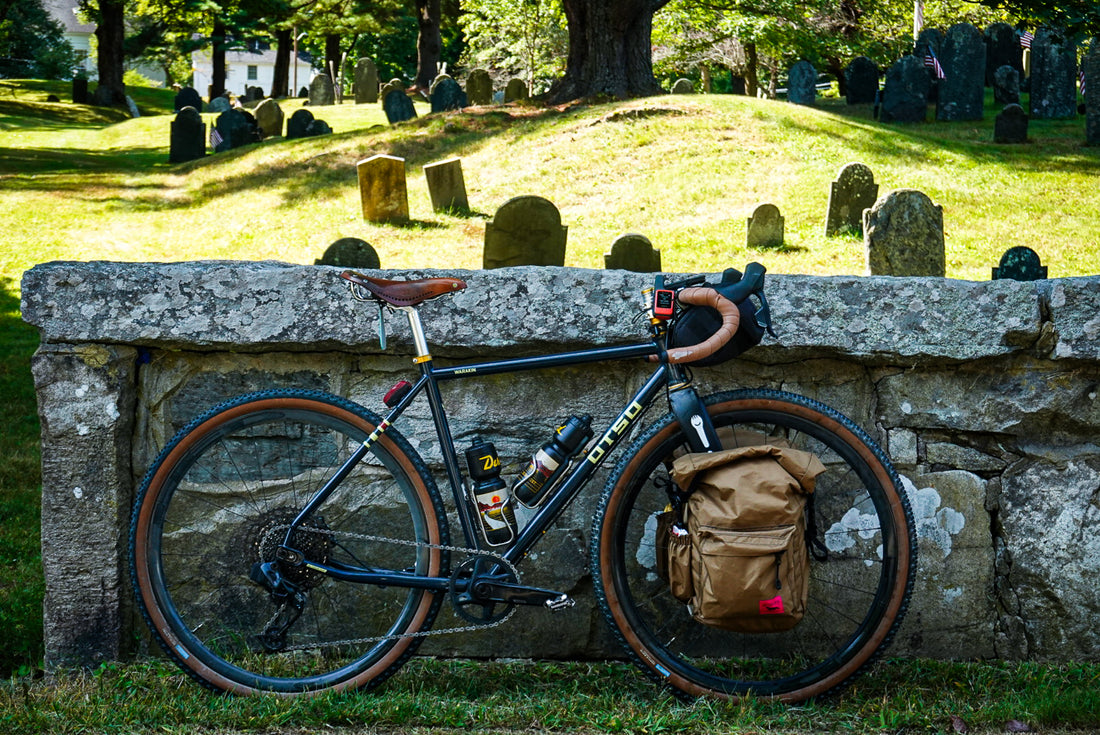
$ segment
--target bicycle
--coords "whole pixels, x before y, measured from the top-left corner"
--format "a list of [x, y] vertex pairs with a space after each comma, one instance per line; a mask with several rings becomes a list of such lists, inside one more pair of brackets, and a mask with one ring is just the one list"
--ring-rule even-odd
[[[698, 276], [667, 286], [658, 275], [655, 299], [645, 291], [649, 339], [626, 345], [447, 366], [433, 364], [417, 306], [467, 286], [453, 277], [390, 282], [350, 271], [341, 273], [357, 300], [406, 314], [412, 331], [419, 376], [415, 384], [403, 381], [386, 395], [384, 417], [344, 398], [317, 391], [278, 388], [247, 394], [222, 403], [190, 422], [164, 448], [142, 481], [130, 524], [131, 575], [139, 607], [156, 640], [185, 672], [208, 688], [236, 693], [271, 692], [287, 695], [375, 686], [397, 671], [430, 633], [467, 631], [505, 623], [520, 605], [565, 610], [574, 601], [563, 592], [524, 585], [518, 567], [561, 512], [572, 502], [614, 451], [636, 432], [605, 484], [592, 527], [589, 562], [599, 607], [634, 664], [683, 698], [758, 696], [796, 702], [837, 688], [876, 658], [898, 629], [913, 583], [917, 543], [908, 501], [885, 453], [851, 420], [815, 400], [777, 390], [745, 389], [700, 396], [692, 386], [690, 363], [722, 347], [737, 331], [745, 302], [758, 325], [771, 329], [762, 266], [753, 263], [725, 298]], [[679, 454], [778, 441], [817, 454], [828, 469], [819, 479], [809, 522], [816, 541], [806, 618], [785, 634], [737, 634], [698, 624], [655, 572], [655, 517], [669, 504], [669, 464]], [[654, 371], [606, 428], [585, 442], [509, 545], [489, 546], [472, 503], [443, 405], [439, 384], [491, 375], [623, 359], [649, 359]], [[420, 395], [429, 405], [462, 542], [452, 540], [446, 505], [428, 466], [394, 425]], [[677, 349], [668, 345], [668, 332], [690, 305], [710, 305], [721, 314], [722, 328], [700, 344]], [[439, 632], [431, 627], [446, 600], [465, 625]], [[672, 410], [642, 430], [641, 419], [664, 394]]]

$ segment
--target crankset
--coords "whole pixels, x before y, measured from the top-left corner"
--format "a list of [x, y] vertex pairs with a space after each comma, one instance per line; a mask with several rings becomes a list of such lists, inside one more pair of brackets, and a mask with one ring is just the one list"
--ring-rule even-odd
[[482, 553], [465, 560], [456, 567], [450, 578], [450, 594], [456, 613], [465, 620], [477, 624], [488, 624], [497, 622], [510, 614], [516, 605], [542, 606], [555, 611], [571, 608], [576, 602], [564, 593], [520, 584], [515, 568], [500, 556]]

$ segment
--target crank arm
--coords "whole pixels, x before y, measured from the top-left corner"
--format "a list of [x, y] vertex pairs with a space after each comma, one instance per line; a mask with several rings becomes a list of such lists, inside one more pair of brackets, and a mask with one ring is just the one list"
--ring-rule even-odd
[[567, 607], [572, 607], [575, 601], [567, 595], [561, 592], [522, 585], [504, 581], [477, 581], [474, 585], [476, 599], [486, 601], [536, 606], [543, 606], [553, 609], [561, 609]]

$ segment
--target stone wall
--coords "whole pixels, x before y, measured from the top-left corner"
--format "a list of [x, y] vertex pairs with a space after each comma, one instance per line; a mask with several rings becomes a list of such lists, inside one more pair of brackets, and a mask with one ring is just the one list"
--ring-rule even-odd
[[[921, 564], [909, 616], [892, 650], [895, 654], [953, 658], [1100, 659], [1100, 599], [1094, 586], [1100, 563], [1100, 278], [975, 282], [925, 278], [770, 276], [768, 291], [779, 336], [727, 365], [694, 371], [705, 390], [750, 386], [782, 388], [818, 398], [848, 414], [885, 445], [905, 480], [917, 516]], [[375, 309], [350, 300], [334, 268], [264, 263], [207, 262], [171, 264], [49, 263], [27, 271], [22, 284], [24, 319], [40, 328], [43, 342], [33, 364], [43, 428], [43, 560], [46, 577], [46, 664], [87, 663], [130, 655], [139, 647], [143, 626], [135, 617], [126, 574], [126, 528], [134, 489], [158, 448], [195, 413], [236, 392], [271, 386], [315, 387], [346, 395], [374, 409], [395, 380], [412, 375], [410, 334], [403, 318], [389, 318], [390, 350], [379, 354]], [[470, 288], [421, 308], [433, 354], [440, 362], [630, 342], [644, 334], [637, 294], [651, 277], [620, 271], [528, 267], [458, 273]], [[634, 361], [448, 383], [443, 392], [460, 441], [478, 433], [495, 441], [508, 472], [515, 472], [560, 416], [582, 410], [608, 421], [646, 374], [647, 365]], [[577, 594], [580, 605], [562, 614], [527, 611], [491, 635], [431, 638], [428, 650], [438, 654], [581, 657], [617, 654], [595, 605], [583, 553], [600, 477], [536, 550], [524, 580]], [[401, 430], [439, 472], [435, 435], [425, 410], [414, 409]], [[392, 275], [397, 278], [432, 275], [419, 271]]]

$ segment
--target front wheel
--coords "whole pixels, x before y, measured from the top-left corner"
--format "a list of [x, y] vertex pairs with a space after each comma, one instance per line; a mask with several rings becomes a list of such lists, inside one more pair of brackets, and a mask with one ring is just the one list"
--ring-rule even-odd
[[810, 587], [805, 616], [795, 628], [782, 633], [737, 633], [697, 623], [686, 605], [674, 598], [656, 570], [656, 519], [669, 501], [671, 461], [687, 451], [687, 441], [673, 415], [666, 416], [634, 441], [609, 478], [593, 528], [592, 569], [601, 609], [636, 663], [650, 676], [675, 688], [681, 695], [738, 699], [749, 694], [795, 702], [823, 693], [843, 683], [872, 660], [890, 640], [901, 621], [912, 585], [917, 548], [910, 508], [897, 476], [880, 448], [852, 421], [816, 401], [792, 394], [768, 390], [747, 390], [711, 395], [704, 402], [726, 448], [759, 444], [780, 444], [817, 454], [828, 470], [817, 478], [813, 507], [819, 539], [827, 549], [825, 560], [810, 558]]
[[[375, 685], [392, 673], [413, 653], [437, 613], [443, 594], [415, 589], [340, 581], [326, 574], [325, 568], [392, 570], [432, 576], [446, 573], [447, 524], [438, 490], [419, 456], [395, 430], [383, 434], [328, 498], [288, 537], [290, 525], [313, 496], [378, 427], [381, 419], [360, 406], [337, 397], [314, 391], [278, 390], [241, 396], [195, 419], [172, 440], [149, 471], [138, 493], [130, 533], [131, 571], [137, 602], [158, 642], [187, 673], [211, 688], [237, 693], [264, 691], [292, 694]], [[279, 550], [284, 543], [305, 557], [296, 559]]]

